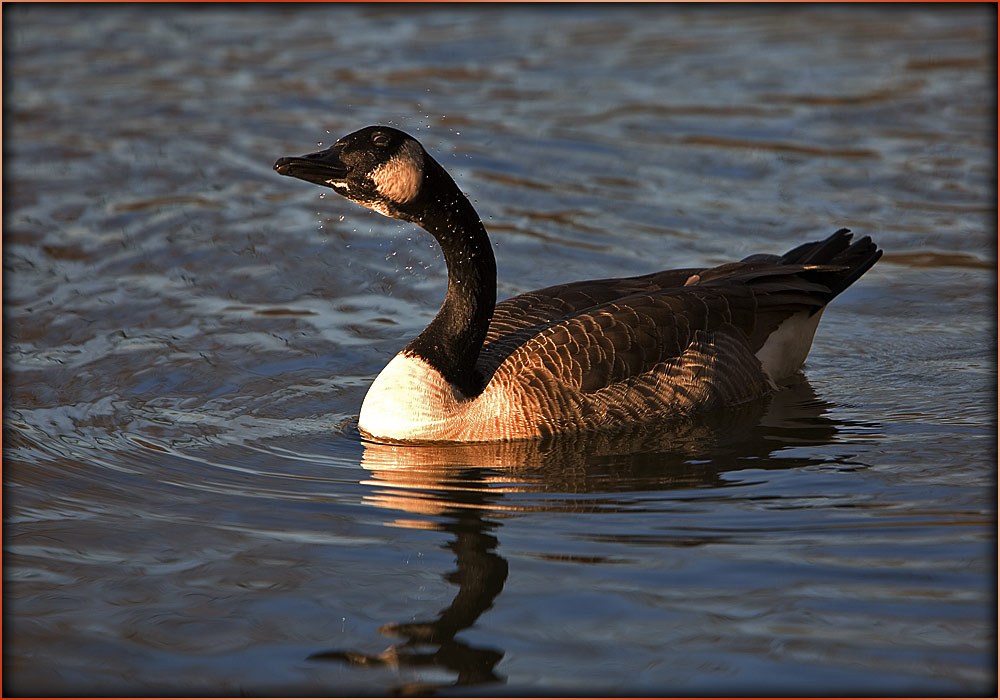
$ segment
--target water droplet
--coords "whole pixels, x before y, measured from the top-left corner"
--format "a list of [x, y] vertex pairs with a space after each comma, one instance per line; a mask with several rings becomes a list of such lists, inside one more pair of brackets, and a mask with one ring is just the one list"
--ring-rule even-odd
[[321, 193], [318, 195], [320, 199], [321, 199], [325, 198], [326, 194], [327, 193]]

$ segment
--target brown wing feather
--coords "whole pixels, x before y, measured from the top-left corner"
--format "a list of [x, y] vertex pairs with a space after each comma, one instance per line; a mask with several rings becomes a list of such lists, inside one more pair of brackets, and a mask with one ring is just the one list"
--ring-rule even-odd
[[477, 364], [477, 368], [486, 381], [511, 353], [533, 337], [555, 324], [575, 317], [583, 311], [641, 293], [656, 293], [664, 289], [680, 287], [697, 270], [678, 269], [634, 277], [582, 281], [554, 286], [522, 294], [498, 303], [486, 336]]
[[[546, 363], [553, 372], [580, 378], [575, 384], [581, 391], [591, 391], [650, 369], [656, 363], [682, 355], [697, 330], [713, 331], [727, 323], [742, 332], [754, 353], [781, 321], [796, 311], [821, 307], [830, 292], [828, 287], [796, 276], [804, 270], [803, 266], [738, 264], [723, 275], [709, 275], [715, 271], [682, 270], [654, 281], [651, 275], [632, 285], [634, 280], [609, 280], [605, 287], [603, 281], [566, 285], [573, 292], [569, 299], [557, 296], [561, 288], [528, 293], [499, 306], [477, 366], [487, 381], [502, 364], [510, 362], [520, 365], [552, 356]], [[708, 280], [684, 287], [692, 274], [699, 274]], [[645, 290], [623, 296], [631, 288]], [[600, 303], [602, 296], [612, 300]]]
[[[751, 353], [756, 352], [767, 336], [761, 330], [778, 323], [796, 310], [819, 307], [823, 302], [810, 290], [814, 286], [806, 282], [800, 290], [783, 284], [778, 291], [772, 291], [741, 280], [728, 285], [702, 285], [665, 289], [652, 294], [639, 294], [589, 308], [570, 317], [522, 330], [503, 340], [520, 342], [497, 365], [496, 370], [531, 365], [542, 365], [561, 381], [566, 381], [581, 392], [588, 393], [652, 370], [658, 363], [675, 360], [686, 351], [698, 331], [711, 333], [722, 331], [741, 339]], [[816, 286], [816, 292], [829, 293], [828, 288]], [[759, 335], [765, 336], [755, 343], [754, 338]]]
[[567, 318], [586, 309], [636, 294], [654, 292], [666, 288], [683, 286], [684, 282], [698, 269], [681, 269], [660, 272], [636, 277], [581, 281], [558, 285], [525, 293], [498, 303], [485, 340], [487, 344], [513, 332], [526, 328], [540, 326], [553, 321]]

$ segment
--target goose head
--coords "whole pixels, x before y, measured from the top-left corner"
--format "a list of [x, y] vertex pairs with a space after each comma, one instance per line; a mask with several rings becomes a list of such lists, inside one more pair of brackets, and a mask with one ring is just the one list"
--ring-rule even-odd
[[319, 185], [328, 187], [348, 199], [392, 218], [413, 220], [423, 190], [429, 157], [417, 141], [402, 131], [387, 126], [369, 126], [345, 136], [325, 150], [301, 156], [278, 158], [273, 167], [279, 174], [291, 176]]

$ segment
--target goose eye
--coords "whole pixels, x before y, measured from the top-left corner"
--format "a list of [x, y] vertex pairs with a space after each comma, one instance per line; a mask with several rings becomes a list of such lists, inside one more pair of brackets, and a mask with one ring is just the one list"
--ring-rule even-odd
[[376, 146], [382, 148], [387, 147], [390, 143], [390, 139], [388, 135], [379, 131], [372, 136], [372, 143]]

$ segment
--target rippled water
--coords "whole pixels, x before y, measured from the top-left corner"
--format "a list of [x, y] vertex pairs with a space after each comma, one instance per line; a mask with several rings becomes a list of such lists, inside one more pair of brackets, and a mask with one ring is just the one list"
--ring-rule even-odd
[[[10, 6], [4, 7], [4, 300], [5, 694], [420, 694], [595, 693], [994, 694], [996, 690], [996, 339], [995, 6], [753, 8], [674, 6]], [[877, 239], [885, 258], [827, 311], [800, 384], [749, 412], [598, 440], [571, 438], [508, 446], [392, 448], [362, 442], [354, 423], [368, 383], [388, 359], [433, 316], [444, 290], [444, 261], [423, 233], [271, 172], [272, 162], [378, 121], [418, 135], [471, 196], [493, 235], [503, 296], [560, 281], [631, 274], [781, 251], [844, 226]]]

